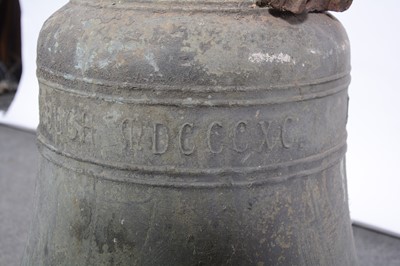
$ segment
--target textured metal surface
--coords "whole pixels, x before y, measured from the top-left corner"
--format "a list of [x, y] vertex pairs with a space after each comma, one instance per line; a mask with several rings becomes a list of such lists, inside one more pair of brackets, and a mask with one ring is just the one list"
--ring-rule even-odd
[[24, 261], [24, 265], [355, 265], [355, 256], [348, 209], [344, 156], [345, 149], [349, 75], [349, 45], [346, 35], [339, 22], [328, 14], [311, 14], [301, 17], [273, 14], [268, 9], [251, 7], [251, 3], [186, 1], [174, 2], [161, 1], [155, 2], [73, 0], [49, 19], [42, 29], [38, 47], [38, 76], [40, 84], [40, 122], [38, 137], [42, 157], [38, 179], [35, 215], [30, 239]]
[[262, 0], [257, 3], [260, 5], [268, 5], [276, 9], [281, 10], [288, 11], [292, 12], [296, 14], [300, 14], [304, 12], [311, 12], [315, 11], [319, 12], [324, 11], [336, 11], [341, 12], [346, 10], [352, 5], [352, 0]]

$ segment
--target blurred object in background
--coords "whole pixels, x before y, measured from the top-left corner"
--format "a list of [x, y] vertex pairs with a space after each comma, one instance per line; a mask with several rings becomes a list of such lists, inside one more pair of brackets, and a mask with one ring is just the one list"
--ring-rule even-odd
[[21, 24], [20, 19], [21, 13], [19, 0], [0, 0], [0, 110], [6, 110], [12, 101], [20, 79], [22, 72], [21, 49]]

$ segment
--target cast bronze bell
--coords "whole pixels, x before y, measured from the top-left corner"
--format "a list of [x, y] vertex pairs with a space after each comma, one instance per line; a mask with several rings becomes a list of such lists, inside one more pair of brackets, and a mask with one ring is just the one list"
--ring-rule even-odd
[[313, 13], [297, 16], [252, 6], [252, 1], [178, 0], [146, 1], [72, 0], [44, 23], [38, 45], [38, 77], [40, 85], [40, 123], [38, 137], [41, 161], [36, 190], [35, 214], [23, 265], [354, 265], [356, 261], [348, 205], [345, 168], [346, 132], [350, 62], [349, 41], [340, 23], [331, 14]]

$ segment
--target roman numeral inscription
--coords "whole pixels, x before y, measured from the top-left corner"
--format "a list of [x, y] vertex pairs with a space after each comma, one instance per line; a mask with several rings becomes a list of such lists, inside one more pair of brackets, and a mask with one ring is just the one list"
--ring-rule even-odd
[[266, 162], [261, 159], [298, 147], [299, 137], [298, 127], [299, 121], [295, 116], [286, 116], [282, 118], [270, 119], [243, 119], [205, 120], [199, 119], [191, 121], [183, 119], [179, 121], [173, 120], [169, 122], [154, 121], [137, 118], [122, 118], [107, 124], [94, 122], [101, 120], [98, 116], [77, 108], [67, 110], [57, 106], [44, 105], [44, 111], [41, 122], [41, 135], [47, 139], [47, 143], [59, 150], [75, 156], [82, 157], [90, 153], [90, 157], [104, 161], [131, 163], [141, 165], [176, 165], [185, 162], [192, 166], [200, 165], [206, 165], [210, 160], [216, 165], [224, 164], [226, 158], [242, 158], [242, 162], [246, 161], [246, 165], [259, 165]]
[[152, 150], [153, 154], [163, 154], [167, 151], [169, 144], [169, 131], [168, 127], [161, 123], [153, 123], [153, 131], [152, 146]]
[[195, 146], [192, 141], [194, 141], [190, 139], [192, 138], [191, 135], [193, 134], [193, 130], [194, 124], [192, 123], [185, 123], [180, 127], [179, 134], [179, 146], [182, 153], [186, 155], [190, 155], [194, 152]]
[[257, 167], [269, 163], [269, 157], [273, 163], [278, 154], [286, 153], [288, 157], [291, 150], [300, 148], [303, 137], [300, 131], [302, 120], [293, 115], [287, 115], [269, 118], [265, 114], [257, 119], [251, 112], [247, 118], [242, 115], [239, 119], [234, 113], [226, 112], [221, 120], [211, 120], [209, 115], [199, 115], [190, 120], [191, 114], [182, 116], [177, 119], [167, 114], [163, 120], [152, 120], [150, 116], [142, 115], [138, 111], [131, 118], [119, 116], [117, 120], [108, 115], [109, 111], [94, 113], [82, 106], [76, 106], [69, 109], [59, 105], [51, 105], [47, 103], [42, 106], [40, 133], [45, 142], [61, 152], [83, 159], [87, 157], [91, 160], [108, 163], [119, 162], [136, 165], [165, 166], [205, 167], [208, 163], [213, 167], [236, 165], [240, 164]]
[[[246, 109], [240, 108], [221, 108], [217, 109], [197, 108], [180, 108], [160, 106], [136, 106], [103, 102], [98, 102], [96, 106], [88, 99], [42, 90], [41, 99], [41, 120], [39, 130], [39, 139], [44, 144], [60, 153], [82, 160], [94, 161], [98, 164], [108, 164], [119, 163], [141, 167], [161, 166], [191, 168], [211, 168], [239, 166], [257, 167], [278, 163], [282, 160], [292, 160], [306, 156], [315, 150], [308, 149], [309, 135], [302, 130], [307, 122], [307, 116], [295, 110], [288, 112], [276, 111], [268, 107]], [[315, 127], [317, 131], [325, 125], [321, 125]]]
[[272, 138], [268, 135], [270, 135], [270, 131], [272, 131], [273, 123], [275, 121], [262, 121], [258, 122], [259, 128], [261, 129], [263, 137], [262, 145], [260, 147], [260, 152], [265, 149], [270, 150], [272, 150], [277, 144], [281, 144], [282, 147], [288, 149], [292, 147], [294, 139], [291, 139], [290, 133], [288, 133], [288, 126], [296, 120], [292, 117], [286, 117], [280, 126], [280, 133], [279, 137], [275, 138]]
[[137, 120], [130, 119], [126, 119], [121, 123], [121, 128], [122, 138], [124, 142], [124, 149], [127, 151], [131, 151], [138, 152], [142, 150], [142, 147], [140, 146], [141, 140], [143, 133], [143, 129], [141, 123]]
[[[281, 175], [294, 168], [288, 167], [281, 171], [277, 167], [294, 162], [318, 158], [343, 146], [346, 134], [345, 127], [345, 111], [340, 111], [347, 102], [347, 93], [338, 93], [330, 97], [324, 97], [306, 101], [295, 101], [288, 104], [259, 104], [203, 106], [195, 101], [191, 104], [169, 103], [156, 98], [151, 101], [139, 101], [134, 97], [124, 99], [114, 96], [106, 97], [100, 93], [96, 98], [91, 94], [72, 91], [62, 87], [53, 88], [49, 85], [41, 84], [40, 101], [40, 124], [38, 130], [38, 138], [43, 147], [48, 147], [47, 151], [79, 161], [125, 169], [133, 169], [147, 171], [192, 173], [216, 173], [248, 171], [256, 171], [267, 168]], [[134, 95], [139, 91], [131, 90]]]
[[141, 121], [130, 119], [124, 119], [120, 126], [120, 132], [123, 143], [123, 149], [137, 152], [148, 152], [154, 155], [162, 155], [170, 152], [190, 156], [200, 150], [203, 153], [207, 153], [217, 155], [226, 152], [233, 152], [238, 153], [253, 152], [264, 153], [273, 151], [275, 149], [290, 149], [294, 144], [296, 140], [292, 133], [297, 119], [291, 116], [287, 116], [279, 120], [262, 120], [258, 121], [250, 120], [241, 120], [232, 122], [212, 121], [206, 123], [184, 122], [174, 125], [158, 122]]

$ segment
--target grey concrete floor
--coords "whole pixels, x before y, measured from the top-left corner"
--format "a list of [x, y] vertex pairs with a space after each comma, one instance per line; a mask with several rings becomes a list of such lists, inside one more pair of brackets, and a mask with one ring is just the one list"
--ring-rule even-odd
[[35, 179], [35, 174], [38, 162], [38, 154], [35, 142], [35, 134], [0, 126], [0, 266], [18, 265], [22, 254], [27, 237], [31, 214], [33, 194]]
[[[33, 204], [32, 200], [39, 154], [36, 149], [35, 134], [30, 132], [26, 132], [0, 125], [0, 266], [6, 266], [19, 265], [24, 249], [28, 234], [30, 220], [32, 215]], [[360, 227], [353, 226], [356, 247], [359, 259], [360, 266], [400, 266], [400, 239], [389, 236]]]

